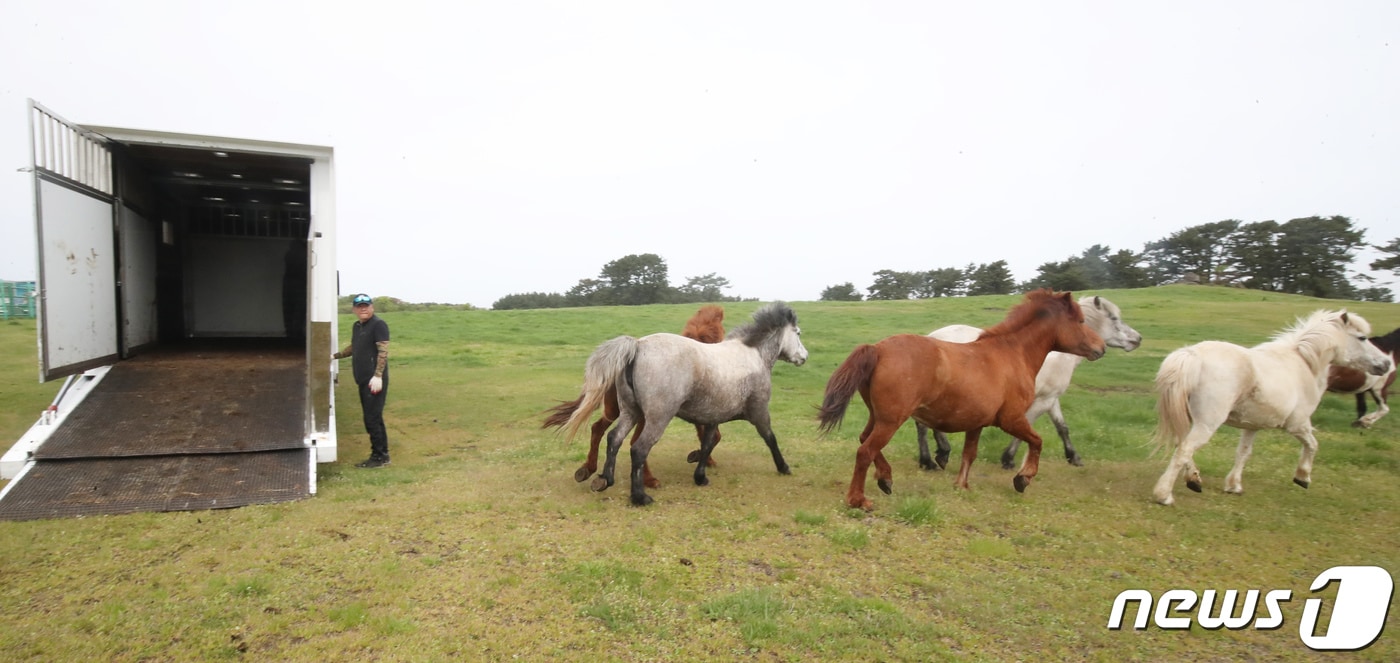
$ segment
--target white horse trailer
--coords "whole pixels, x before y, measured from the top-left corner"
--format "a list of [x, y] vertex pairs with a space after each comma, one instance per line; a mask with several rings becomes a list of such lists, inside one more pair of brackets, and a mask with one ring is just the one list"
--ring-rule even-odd
[[216, 508], [300, 498], [315, 493], [316, 463], [336, 460], [331, 354], [337, 347], [337, 289], [333, 149], [327, 147], [73, 124], [31, 100], [29, 113], [39, 275], [37, 281], [39, 380], [68, 379], [52, 405], [0, 461], [0, 477], [11, 479], [0, 496], [0, 520], [135, 511]]

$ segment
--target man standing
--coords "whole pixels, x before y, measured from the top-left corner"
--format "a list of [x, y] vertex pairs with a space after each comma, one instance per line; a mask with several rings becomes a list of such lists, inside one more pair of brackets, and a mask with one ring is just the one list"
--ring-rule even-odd
[[365, 427], [371, 442], [371, 456], [355, 466], [362, 468], [377, 468], [389, 465], [388, 441], [383, 416], [389, 382], [388, 364], [389, 328], [384, 320], [375, 316], [372, 299], [366, 294], [360, 293], [352, 298], [353, 311], [358, 319], [353, 325], [350, 344], [343, 350], [333, 354], [333, 360], [352, 357], [353, 377], [358, 387]]

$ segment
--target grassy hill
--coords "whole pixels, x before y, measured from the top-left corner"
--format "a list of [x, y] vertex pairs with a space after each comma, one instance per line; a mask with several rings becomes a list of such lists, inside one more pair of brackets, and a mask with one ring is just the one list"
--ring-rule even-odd
[[[957, 323], [993, 325], [1019, 296], [891, 302], [795, 303], [811, 359], [802, 368], [780, 363], [774, 372], [773, 425], [793, 475], [778, 476], [761, 440], [745, 422], [727, 423], [707, 488], [694, 487], [685, 455], [695, 445], [692, 427], [674, 424], [650, 457], [662, 485], [651, 508], [628, 507], [626, 479], [602, 494], [571, 479], [587, 445], [538, 429], [544, 408], [576, 396], [588, 352], [612, 335], [679, 331], [696, 306], [500, 311], [406, 311], [383, 315], [393, 327], [393, 382], [387, 413], [394, 465], [374, 472], [351, 467], [369, 452], [351, 384], [337, 388], [341, 461], [320, 467], [319, 495], [304, 502], [219, 511], [0, 524], [1, 648], [11, 660], [413, 660], [990, 660], [1302, 660], [1317, 657], [1297, 637], [1305, 598], [1322, 597], [1327, 616], [1337, 587], [1310, 594], [1311, 579], [1333, 565], [1374, 565], [1400, 572], [1400, 475], [1395, 415], [1368, 432], [1351, 429], [1352, 397], [1327, 396], [1314, 419], [1321, 445], [1310, 490], [1291, 484], [1300, 446], [1284, 432], [1260, 433], [1240, 497], [1220, 492], [1238, 434], [1225, 428], [1197, 456], [1207, 490], [1199, 495], [1178, 487], [1173, 508], [1151, 503], [1151, 486], [1166, 464], [1146, 447], [1155, 423], [1151, 380], [1163, 356], [1180, 346], [1211, 338], [1253, 346], [1313, 309], [1346, 307], [1368, 317], [1379, 335], [1400, 324], [1394, 304], [1347, 303], [1233, 289], [1175, 286], [1103, 292], [1144, 337], [1143, 347], [1082, 365], [1062, 404], [1086, 467], [1066, 465], [1048, 418], [1036, 427], [1047, 440], [1039, 477], [1020, 495], [996, 460], [1008, 438], [997, 430], [985, 433], [969, 493], [952, 490], [953, 472], [919, 470], [911, 423], [885, 449], [895, 471], [892, 497], [871, 489], [873, 514], [842, 506], [866, 409], [855, 402], [842, 431], [818, 437], [814, 412], [828, 376], [856, 344]], [[1281, 630], [1107, 630], [1113, 597], [1129, 589], [1292, 589]], [[0, 325], [8, 352], [0, 361], [0, 439], [15, 440], [49, 402], [57, 386], [34, 384], [33, 323]], [[1387, 632], [1357, 660], [1400, 659], [1400, 634]], [[746, 321], [759, 302], [725, 304], [729, 328]]]

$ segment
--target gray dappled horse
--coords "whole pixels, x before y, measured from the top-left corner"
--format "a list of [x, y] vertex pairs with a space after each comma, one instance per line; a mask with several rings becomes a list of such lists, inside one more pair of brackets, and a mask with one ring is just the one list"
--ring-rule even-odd
[[586, 362], [584, 385], [579, 404], [563, 428], [571, 438], [603, 402], [606, 391], [615, 387], [620, 411], [615, 427], [608, 435], [607, 455], [602, 472], [591, 483], [592, 490], [601, 491], [615, 484], [616, 456], [626, 435], [640, 422], [646, 422], [640, 435], [631, 446], [631, 503], [642, 507], [654, 501], [645, 491], [642, 472], [649, 452], [674, 417], [705, 428], [694, 477], [696, 485], [707, 485], [706, 469], [720, 423], [736, 420], [748, 420], [766, 442], [779, 473], [790, 474], [771, 427], [768, 406], [771, 394], [771, 371], [778, 358], [801, 366], [809, 356], [801, 341], [797, 318], [790, 306], [777, 301], [756, 311], [751, 322], [730, 332], [724, 342], [707, 344], [667, 332], [639, 338], [621, 336], [601, 344]]

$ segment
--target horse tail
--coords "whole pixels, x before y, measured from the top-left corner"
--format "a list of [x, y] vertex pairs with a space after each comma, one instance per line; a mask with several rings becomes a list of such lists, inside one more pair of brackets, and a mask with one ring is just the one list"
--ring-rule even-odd
[[545, 411], [549, 414], [540, 428], [558, 428], [564, 426], [582, 403], [585, 398], [581, 395], [573, 401], [565, 401]]
[[820, 430], [824, 434], [839, 426], [844, 418], [847, 407], [853, 395], [859, 390], [868, 386], [872, 374], [878, 362], [879, 356], [878, 350], [874, 345], [863, 344], [856, 347], [848, 357], [829, 378], [819, 415]]
[[1154, 453], [1164, 447], [1172, 449], [1184, 438], [1191, 428], [1192, 420], [1189, 409], [1189, 396], [1200, 378], [1201, 358], [1188, 347], [1173, 352], [1164, 359], [1155, 379], [1155, 389], [1158, 395], [1157, 406], [1158, 424], [1152, 439]]
[[546, 421], [546, 425], [556, 417], [565, 412], [569, 413], [562, 425], [568, 439], [572, 439], [594, 411], [603, 405], [606, 395], [634, 359], [637, 351], [637, 339], [630, 336], [619, 336], [600, 345], [586, 361], [584, 385], [577, 403], [564, 403], [553, 409], [557, 414]]

